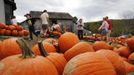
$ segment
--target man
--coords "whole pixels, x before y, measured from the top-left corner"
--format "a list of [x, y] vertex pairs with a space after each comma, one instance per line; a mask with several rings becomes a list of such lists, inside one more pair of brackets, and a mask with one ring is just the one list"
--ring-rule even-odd
[[31, 19], [31, 15], [29, 14], [25, 14], [27, 15], [23, 15], [28, 19], [26, 21], [28, 25], [30, 35], [30, 39], [28, 40], [33, 40], [33, 38], [32, 34], [35, 34], [35, 30], [33, 24], [34, 26], [34, 20]]
[[43, 35], [45, 37], [49, 28], [49, 16], [47, 12], [47, 10], [44, 10], [40, 17], [42, 21], [42, 28], [41, 32]]

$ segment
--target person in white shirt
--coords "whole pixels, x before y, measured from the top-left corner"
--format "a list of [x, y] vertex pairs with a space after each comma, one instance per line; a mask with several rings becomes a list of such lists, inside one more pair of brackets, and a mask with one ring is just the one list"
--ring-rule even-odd
[[78, 23], [77, 21], [77, 25], [78, 35], [79, 39], [82, 39], [83, 37], [83, 31], [84, 27], [83, 29], [84, 26], [83, 19], [79, 19]]
[[47, 12], [47, 10], [44, 10], [40, 17], [42, 22], [42, 28], [41, 32], [45, 37], [49, 28], [49, 16]]
[[15, 16], [13, 16], [11, 20], [11, 23], [15, 25], [17, 25], [17, 21]]

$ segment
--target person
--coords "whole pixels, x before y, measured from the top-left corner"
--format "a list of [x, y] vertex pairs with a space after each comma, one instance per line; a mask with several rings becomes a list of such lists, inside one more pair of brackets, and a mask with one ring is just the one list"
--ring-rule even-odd
[[111, 34], [112, 28], [112, 24], [111, 20], [107, 17], [109, 16], [106, 16], [106, 20], [109, 25], [108, 32], [107, 37], [108, 35], [108, 40], [111, 40], [109, 38]]
[[13, 16], [11, 20], [11, 23], [15, 25], [17, 25], [17, 21], [15, 16]]
[[42, 22], [42, 28], [41, 32], [43, 35], [45, 37], [49, 29], [49, 16], [47, 12], [47, 10], [44, 10], [40, 17]]
[[83, 31], [84, 27], [83, 29], [84, 26], [83, 19], [79, 19], [77, 23], [78, 36], [79, 39], [83, 39]]
[[28, 19], [26, 21], [28, 25], [30, 35], [30, 39], [28, 40], [33, 40], [33, 34], [36, 34], [34, 28], [33, 24], [34, 26], [34, 20], [31, 19], [31, 15], [29, 14], [25, 14], [27, 15], [23, 15]]
[[[107, 41], [108, 35], [107, 37], [109, 25], [108, 22], [107, 23], [105, 16], [103, 19], [102, 25], [98, 28], [99, 32], [101, 29], [101, 35], [103, 36], [102, 39]], [[106, 36], [106, 37], [105, 38], [105, 36]]]

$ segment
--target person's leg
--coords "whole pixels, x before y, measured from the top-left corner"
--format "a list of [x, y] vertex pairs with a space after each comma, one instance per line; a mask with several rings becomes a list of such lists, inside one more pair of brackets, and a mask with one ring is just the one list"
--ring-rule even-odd
[[83, 30], [81, 30], [81, 39], [83, 39]]
[[29, 27], [29, 31], [30, 35], [29, 34], [30, 40], [33, 40], [32, 33], [32, 29], [33, 28]]
[[78, 30], [78, 37], [80, 40], [80, 30]]

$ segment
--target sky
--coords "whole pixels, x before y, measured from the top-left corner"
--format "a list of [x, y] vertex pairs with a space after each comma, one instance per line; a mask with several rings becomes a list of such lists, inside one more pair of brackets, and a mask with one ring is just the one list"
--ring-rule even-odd
[[89, 22], [102, 20], [103, 17], [107, 16], [111, 19], [117, 19], [130, 18], [134, 18], [134, 0], [15, 0], [17, 6], [17, 10], [14, 12], [18, 22], [21, 22], [25, 20], [26, 18], [23, 16], [30, 11], [43, 11], [45, 9], [49, 12], [67, 12], [71, 14], [73, 16], [75, 16], [79, 18], [77, 19], [81, 18], [85, 21], [83, 22]]

